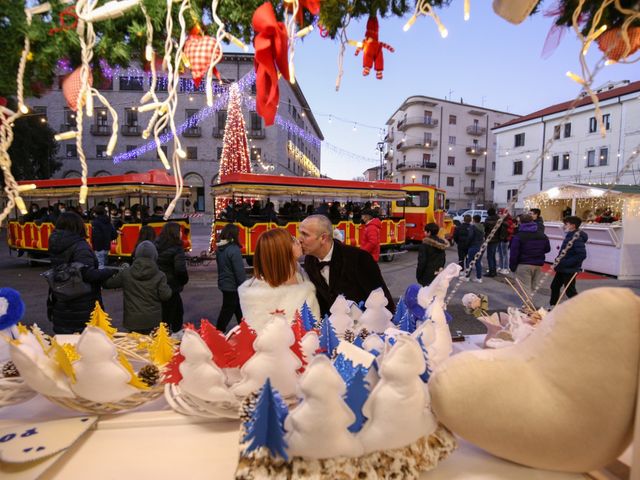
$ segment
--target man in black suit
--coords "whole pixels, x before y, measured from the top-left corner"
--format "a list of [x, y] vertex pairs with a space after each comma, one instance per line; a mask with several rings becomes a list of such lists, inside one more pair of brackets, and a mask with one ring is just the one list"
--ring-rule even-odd
[[389, 302], [386, 308], [395, 312], [395, 305], [377, 264], [369, 253], [358, 248], [346, 245], [333, 239], [333, 228], [330, 220], [325, 215], [311, 215], [301, 222], [299, 229], [299, 237], [305, 257], [304, 268], [316, 289], [316, 295], [319, 303], [322, 316], [329, 313], [329, 309], [339, 294], [343, 294], [348, 300], [359, 302], [367, 299], [370, 293], [378, 287], [382, 288]]

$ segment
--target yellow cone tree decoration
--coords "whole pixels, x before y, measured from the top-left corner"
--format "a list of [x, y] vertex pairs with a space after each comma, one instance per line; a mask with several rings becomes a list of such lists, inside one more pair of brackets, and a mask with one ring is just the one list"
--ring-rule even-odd
[[131, 365], [127, 359], [123, 354], [119, 354], [118, 357], [120, 363], [127, 371], [131, 376], [131, 380], [127, 383], [132, 386], [141, 390], [148, 390], [149, 386], [140, 379], [133, 369]]
[[92, 326], [97, 327], [103, 330], [107, 334], [110, 339], [112, 339], [114, 334], [117, 330], [116, 328], [112, 327], [110, 318], [106, 312], [102, 309], [98, 301], [96, 301], [95, 307], [90, 316], [90, 320], [87, 324], [87, 326]]
[[149, 349], [150, 356], [152, 361], [155, 365], [160, 366], [167, 364], [171, 359], [173, 355], [175, 342], [170, 336], [164, 323], [160, 323]]

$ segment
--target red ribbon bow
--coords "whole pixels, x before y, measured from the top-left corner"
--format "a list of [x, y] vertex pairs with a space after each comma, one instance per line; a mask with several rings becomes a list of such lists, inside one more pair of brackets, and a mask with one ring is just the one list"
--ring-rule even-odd
[[[298, 11], [296, 15], [296, 21], [300, 27], [303, 23], [303, 15], [304, 9], [308, 10], [312, 15], [318, 15], [320, 11], [320, 6], [321, 0], [299, 0], [299, 6]], [[293, 7], [293, 2], [285, 2], [285, 7], [288, 11], [292, 11]]]
[[255, 33], [254, 42], [255, 54], [254, 61], [256, 73], [256, 109], [258, 113], [264, 120], [266, 126], [273, 125], [279, 102], [278, 71], [287, 79], [289, 78], [288, 61], [287, 55], [288, 51], [288, 36], [285, 25], [281, 22], [277, 22], [273, 8], [270, 3], [266, 2], [253, 13], [252, 26]]

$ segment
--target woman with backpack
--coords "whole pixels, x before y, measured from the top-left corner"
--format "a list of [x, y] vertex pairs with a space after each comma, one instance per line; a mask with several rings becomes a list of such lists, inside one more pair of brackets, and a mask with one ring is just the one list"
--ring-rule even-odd
[[158, 267], [166, 276], [168, 285], [171, 287], [172, 295], [169, 300], [162, 302], [162, 321], [171, 327], [172, 332], [176, 332], [182, 329], [184, 309], [180, 293], [189, 280], [185, 255], [181, 238], [180, 227], [176, 222], [167, 222], [163, 227], [160, 234], [155, 242], [158, 253]]
[[60, 214], [56, 223], [54, 231], [50, 234], [48, 252], [51, 259], [52, 270], [60, 273], [73, 274], [70, 270], [75, 269], [80, 272], [82, 279], [89, 286], [81, 293], [82, 284], [77, 292], [60, 290], [57, 294], [50, 287], [47, 302], [48, 319], [53, 323], [53, 331], [57, 334], [69, 334], [83, 332], [97, 301], [102, 305], [101, 284], [116, 273], [116, 270], [106, 269], [99, 269], [98, 259], [88, 243], [84, 221], [77, 213], [71, 211]]
[[246, 276], [241, 251], [241, 247], [238, 240], [239, 230], [235, 224], [229, 223], [222, 230], [219, 237], [220, 241], [217, 244], [216, 261], [218, 269], [218, 287], [221, 291], [223, 296], [223, 300], [216, 326], [224, 334], [230, 321], [234, 314], [238, 325], [242, 319], [242, 314], [238, 292], [238, 287], [246, 280]]

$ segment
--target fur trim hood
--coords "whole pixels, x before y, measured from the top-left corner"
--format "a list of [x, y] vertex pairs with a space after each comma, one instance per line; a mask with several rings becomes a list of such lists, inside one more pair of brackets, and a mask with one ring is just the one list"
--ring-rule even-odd
[[450, 245], [447, 241], [440, 238], [435, 239], [431, 237], [425, 237], [422, 242], [425, 244], [438, 249], [445, 250]]

